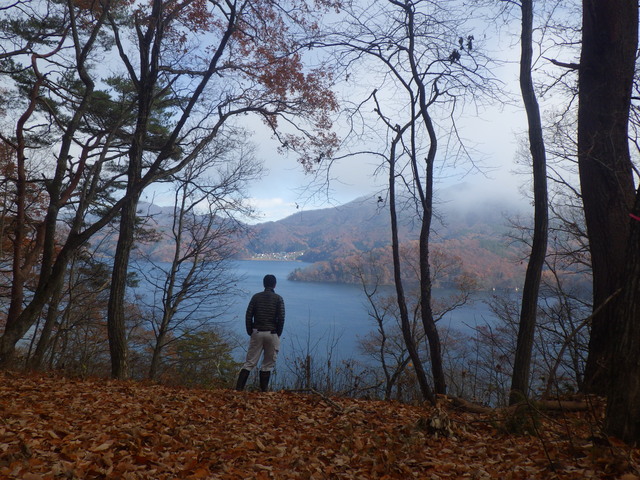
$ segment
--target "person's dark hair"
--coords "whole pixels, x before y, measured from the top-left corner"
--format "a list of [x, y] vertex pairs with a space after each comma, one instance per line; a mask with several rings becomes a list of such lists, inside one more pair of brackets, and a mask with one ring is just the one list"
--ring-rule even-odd
[[271, 274], [267, 274], [263, 279], [263, 284], [265, 288], [275, 288], [277, 282], [275, 276]]

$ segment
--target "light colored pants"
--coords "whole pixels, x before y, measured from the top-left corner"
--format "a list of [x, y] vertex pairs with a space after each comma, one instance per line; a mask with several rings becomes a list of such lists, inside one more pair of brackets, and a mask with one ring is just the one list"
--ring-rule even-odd
[[246, 360], [242, 368], [250, 371], [254, 369], [259, 362], [261, 354], [264, 350], [264, 355], [260, 371], [269, 372], [273, 370], [279, 350], [280, 343], [280, 339], [277, 334], [266, 331], [258, 331], [254, 329], [251, 335]]

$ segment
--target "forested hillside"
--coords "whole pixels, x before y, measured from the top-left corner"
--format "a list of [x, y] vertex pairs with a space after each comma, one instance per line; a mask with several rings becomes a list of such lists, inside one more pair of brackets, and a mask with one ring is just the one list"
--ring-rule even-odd
[[[353, 264], [364, 257], [377, 259], [390, 266], [390, 227], [389, 214], [383, 200], [376, 196], [358, 198], [344, 205], [316, 210], [302, 211], [278, 221], [245, 226], [237, 240], [237, 257], [242, 259], [259, 258], [293, 258], [304, 262], [293, 277], [294, 280], [351, 283], [359, 282], [353, 273]], [[511, 205], [498, 197], [484, 196], [473, 202], [459, 202], [455, 195], [469, 189], [464, 184], [443, 191], [437, 209], [438, 222], [434, 225], [433, 250], [452, 259], [459, 259], [462, 270], [472, 272], [482, 279], [480, 288], [515, 288], [521, 285], [524, 267], [521, 263], [519, 249], [509, 239], [509, 220], [522, 215], [519, 205]], [[143, 204], [137, 209], [147, 231], [169, 231], [173, 220], [172, 208]], [[152, 237], [137, 245], [137, 255], [145, 255], [158, 260], [169, 260], [172, 250], [165, 240], [154, 241]], [[418, 236], [414, 213], [409, 205], [401, 211], [400, 239], [409, 249]], [[392, 273], [390, 269], [380, 279], [387, 284], [392, 283]], [[113, 242], [103, 241], [102, 250], [111, 250]], [[448, 278], [441, 278], [440, 283], [448, 283]]]
[[[354, 283], [359, 281], [353, 274], [353, 264], [363, 257], [377, 259], [383, 264], [390, 265], [390, 227], [389, 214], [383, 200], [371, 195], [341, 206], [320, 210], [299, 212], [283, 220], [252, 226], [250, 237], [245, 240], [243, 256], [251, 258], [260, 254], [278, 252], [305, 252], [298, 258], [313, 265], [303, 265], [293, 276], [293, 280]], [[460, 261], [462, 270], [475, 273], [481, 281], [480, 288], [515, 288], [521, 285], [524, 268], [520, 261], [518, 246], [510, 243], [508, 222], [522, 214], [520, 204], [509, 203], [499, 196], [484, 194], [474, 200], [461, 193], [470, 190], [468, 185], [458, 185], [442, 191], [436, 213], [439, 220], [435, 223], [432, 248], [440, 254]], [[401, 212], [400, 239], [409, 249], [418, 236], [414, 212], [408, 204]], [[392, 283], [392, 272], [388, 269], [382, 277], [384, 283]], [[445, 284], [450, 280], [441, 277], [440, 282]]]

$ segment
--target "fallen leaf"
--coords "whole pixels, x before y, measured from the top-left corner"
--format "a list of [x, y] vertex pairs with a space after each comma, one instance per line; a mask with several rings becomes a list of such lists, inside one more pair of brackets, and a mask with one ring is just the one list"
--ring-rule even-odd
[[[392, 480], [466, 478], [477, 480], [499, 479], [612, 480], [640, 480], [636, 458], [640, 458], [640, 451], [613, 441], [605, 448], [590, 441], [602, 411], [568, 412], [561, 418], [541, 417], [538, 436], [510, 435], [499, 429], [499, 417], [486, 413], [468, 413], [427, 406], [278, 392], [266, 395], [226, 390], [191, 390], [128, 382], [70, 379], [35, 374], [23, 375], [0, 373], [0, 479], [48, 480], [53, 478], [192, 479], [218, 478], [222, 480], [307, 478], [312, 479], [341, 478], [348, 479], [375, 478]], [[456, 437], [436, 436], [419, 426], [433, 417], [448, 419]]]

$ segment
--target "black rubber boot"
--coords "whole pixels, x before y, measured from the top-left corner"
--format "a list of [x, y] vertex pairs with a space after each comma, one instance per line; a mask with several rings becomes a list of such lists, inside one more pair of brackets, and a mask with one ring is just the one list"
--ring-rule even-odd
[[260, 371], [259, 376], [259, 378], [260, 388], [262, 392], [267, 392], [271, 373], [270, 371]]
[[240, 391], [244, 390], [246, 383], [250, 373], [250, 371], [246, 369], [241, 369], [241, 370], [238, 377], [236, 386], [236, 390]]

